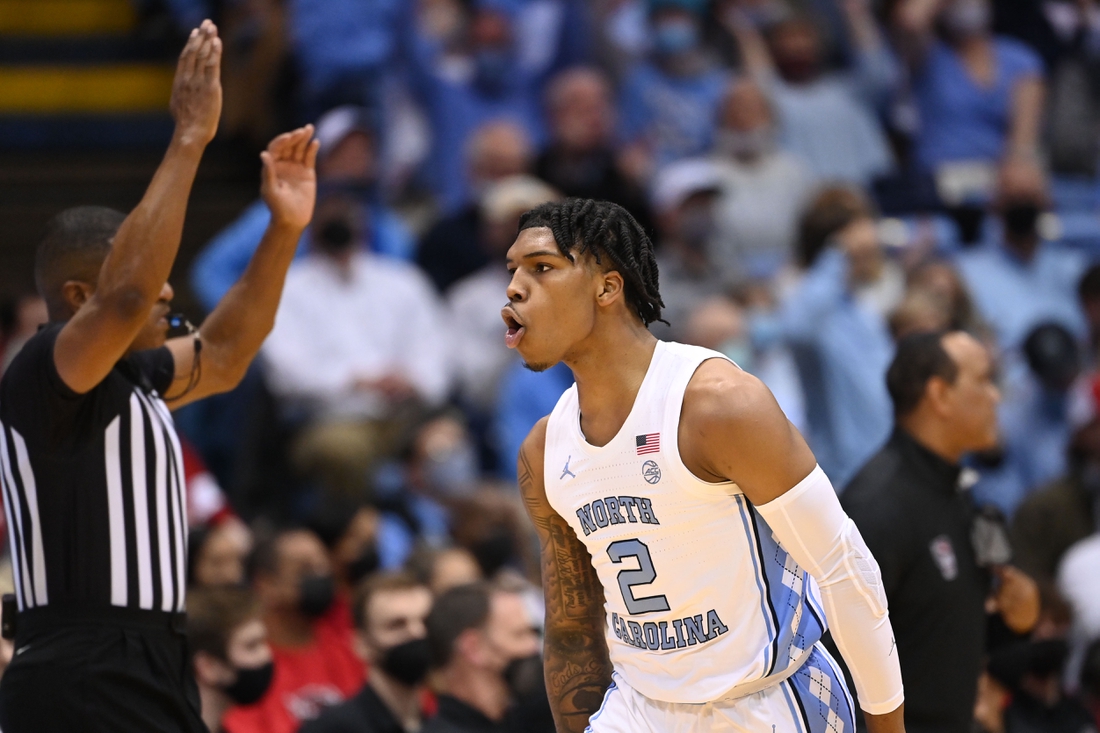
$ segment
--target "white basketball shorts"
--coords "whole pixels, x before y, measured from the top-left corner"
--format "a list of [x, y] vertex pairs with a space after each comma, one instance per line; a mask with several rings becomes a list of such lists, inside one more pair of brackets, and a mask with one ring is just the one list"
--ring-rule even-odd
[[840, 671], [832, 657], [818, 644], [800, 669], [787, 679], [759, 692], [738, 698], [700, 704], [670, 703], [651, 700], [634, 690], [616, 673], [599, 710], [591, 716], [586, 733], [855, 733], [854, 706]]

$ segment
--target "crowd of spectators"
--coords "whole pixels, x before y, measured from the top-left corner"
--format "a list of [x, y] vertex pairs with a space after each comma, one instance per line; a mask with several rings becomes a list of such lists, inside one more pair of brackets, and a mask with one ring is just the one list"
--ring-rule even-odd
[[[233, 732], [331, 730], [382, 703], [405, 730], [436, 711], [472, 720], [447, 687], [482, 686], [473, 696], [494, 701], [476, 715], [504, 721], [514, 664], [530, 654], [522, 636], [541, 623], [532, 540], [513, 487], [519, 443], [573, 380], [567, 367], [527, 372], [503, 345], [504, 262], [521, 213], [541, 202], [575, 196], [609, 199], [632, 211], [657, 244], [666, 321], [654, 333], [718, 350], [766, 382], [835, 485], [842, 489], [889, 440], [895, 416], [885, 378], [899, 340], [917, 332], [965, 330], [991, 354], [1000, 393], [998, 447], [965, 457], [967, 501], [1010, 529], [1014, 565], [1036, 581], [1043, 612], [1027, 643], [993, 652], [979, 686], [974, 725], [988, 733], [1079, 732], [1100, 724], [1100, 270], [1100, 8], [1094, 0], [180, 0], [164, 1], [183, 28], [210, 14], [221, 19], [227, 46], [227, 102], [225, 131], [246, 146], [288, 117], [317, 124], [319, 202], [290, 272], [274, 330], [241, 388], [176, 415], [188, 442], [196, 623], [216, 626], [197, 646], [196, 667], [211, 728]], [[267, 225], [268, 211], [259, 200], [205, 246], [189, 274], [193, 293], [209, 308], [241, 274]], [[499, 613], [519, 622], [507, 643], [472, 640], [432, 652], [436, 697], [408, 681], [388, 650], [417, 638], [450, 645], [470, 628], [485, 636]], [[0, 359], [8, 358], [42, 318], [39, 303], [25, 298], [1, 313]], [[274, 660], [270, 691], [254, 700], [232, 682]], [[234, 635], [262, 619], [272, 655]], [[459, 610], [435, 621], [445, 642], [434, 641], [427, 594]], [[546, 725], [537, 699], [522, 729]], [[227, 600], [209, 588], [250, 588]], [[512, 613], [486, 610], [498, 601], [516, 606]], [[404, 613], [401, 629], [378, 619]]]

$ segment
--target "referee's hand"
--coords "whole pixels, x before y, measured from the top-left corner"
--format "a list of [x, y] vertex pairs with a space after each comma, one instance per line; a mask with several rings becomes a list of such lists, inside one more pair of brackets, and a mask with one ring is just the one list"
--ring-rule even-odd
[[222, 104], [222, 92], [220, 80], [220, 64], [223, 44], [217, 34], [217, 27], [207, 19], [199, 28], [193, 30], [180, 56], [174, 80], [170, 105], [171, 112], [176, 124], [175, 139], [182, 144], [204, 146], [212, 140], [217, 130]]
[[261, 154], [263, 164], [261, 194], [272, 215], [272, 222], [279, 225], [300, 230], [305, 228], [312, 218], [316, 194], [316, 182], [315, 165], [319, 142], [312, 139], [314, 128], [311, 124], [277, 136]]

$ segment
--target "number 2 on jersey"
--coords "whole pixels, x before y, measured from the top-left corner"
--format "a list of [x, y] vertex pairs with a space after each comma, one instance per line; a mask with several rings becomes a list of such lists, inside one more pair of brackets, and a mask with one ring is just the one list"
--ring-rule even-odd
[[665, 594], [637, 598], [632, 587], [651, 584], [657, 576], [648, 547], [638, 539], [614, 541], [607, 547], [607, 553], [613, 563], [619, 564], [626, 558], [632, 557], [637, 559], [639, 567], [635, 570], [625, 569], [618, 573], [618, 582], [628, 613], [635, 615], [671, 610]]

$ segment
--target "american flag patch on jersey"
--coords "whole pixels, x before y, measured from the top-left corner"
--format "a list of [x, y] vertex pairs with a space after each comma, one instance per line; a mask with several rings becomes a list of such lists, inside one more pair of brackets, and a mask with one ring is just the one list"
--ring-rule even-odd
[[640, 435], [636, 436], [637, 454], [641, 455], [659, 452], [660, 448], [660, 433], [652, 433], [654, 434]]

